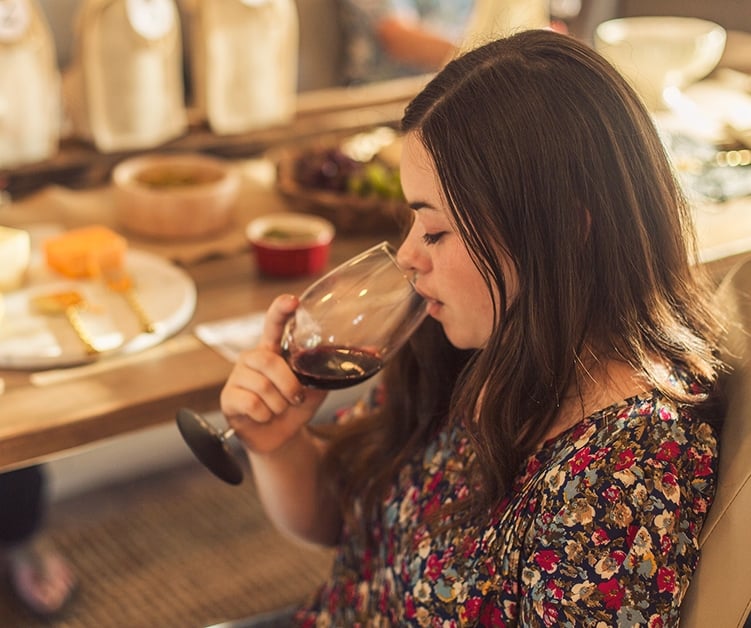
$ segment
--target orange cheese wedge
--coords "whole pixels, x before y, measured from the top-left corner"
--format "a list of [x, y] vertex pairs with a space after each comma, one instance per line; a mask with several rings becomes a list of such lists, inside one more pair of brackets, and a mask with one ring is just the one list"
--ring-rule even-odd
[[44, 243], [45, 260], [49, 267], [67, 277], [74, 278], [87, 278], [100, 276], [102, 268], [118, 268], [123, 267], [127, 250], [127, 240], [107, 227], [99, 225], [93, 225], [70, 230], [48, 240]]

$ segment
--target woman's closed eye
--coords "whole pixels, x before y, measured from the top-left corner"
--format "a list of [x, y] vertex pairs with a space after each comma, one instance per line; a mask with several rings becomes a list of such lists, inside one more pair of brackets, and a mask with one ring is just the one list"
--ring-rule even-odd
[[441, 232], [429, 233], [425, 233], [422, 237], [426, 245], [431, 245], [435, 244], [445, 235], [446, 231], [439, 231]]

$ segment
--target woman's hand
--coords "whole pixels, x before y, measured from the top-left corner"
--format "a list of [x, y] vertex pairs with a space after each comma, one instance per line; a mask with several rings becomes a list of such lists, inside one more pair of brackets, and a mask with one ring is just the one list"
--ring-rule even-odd
[[298, 306], [297, 298], [290, 295], [283, 295], [274, 300], [267, 312], [262, 337], [257, 347], [241, 354], [221, 393], [221, 409], [237, 436], [251, 452], [259, 454], [271, 453], [295, 437], [314, 415], [326, 396], [326, 392], [303, 387], [281, 355], [280, 342], [285, 323]]
[[324, 445], [303, 427], [315, 416], [327, 392], [303, 387], [281, 355], [280, 341], [285, 323], [298, 306], [298, 299], [286, 294], [274, 300], [267, 312], [262, 337], [257, 347], [241, 354], [221, 393], [221, 408], [236, 435], [246, 446], [253, 469], [253, 476], [259, 496], [270, 519], [282, 530], [311, 542], [330, 544], [335, 542], [340, 532], [341, 520], [335, 498], [331, 493], [328, 482], [322, 481], [321, 466]]

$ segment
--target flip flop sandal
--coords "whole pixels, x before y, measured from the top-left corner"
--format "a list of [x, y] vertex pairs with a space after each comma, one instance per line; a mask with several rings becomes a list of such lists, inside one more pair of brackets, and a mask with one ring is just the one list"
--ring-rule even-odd
[[12, 588], [17, 597], [30, 611], [43, 618], [52, 618], [60, 616], [66, 609], [77, 590], [78, 583], [67, 562], [54, 550], [33, 546], [16, 550], [7, 557], [8, 573]]

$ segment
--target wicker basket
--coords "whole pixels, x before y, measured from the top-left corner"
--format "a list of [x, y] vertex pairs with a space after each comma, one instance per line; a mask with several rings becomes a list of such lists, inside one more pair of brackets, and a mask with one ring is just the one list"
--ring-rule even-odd
[[299, 153], [289, 152], [277, 158], [277, 189], [293, 206], [293, 210], [311, 213], [324, 217], [335, 225], [338, 233], [351, 234], [393, 233], [402, 230], [408, 223], [411, 213], [405, 201], [388, 199], [372, 196], [362, 196], [303, 186], [294, 178], [295, 166]]

